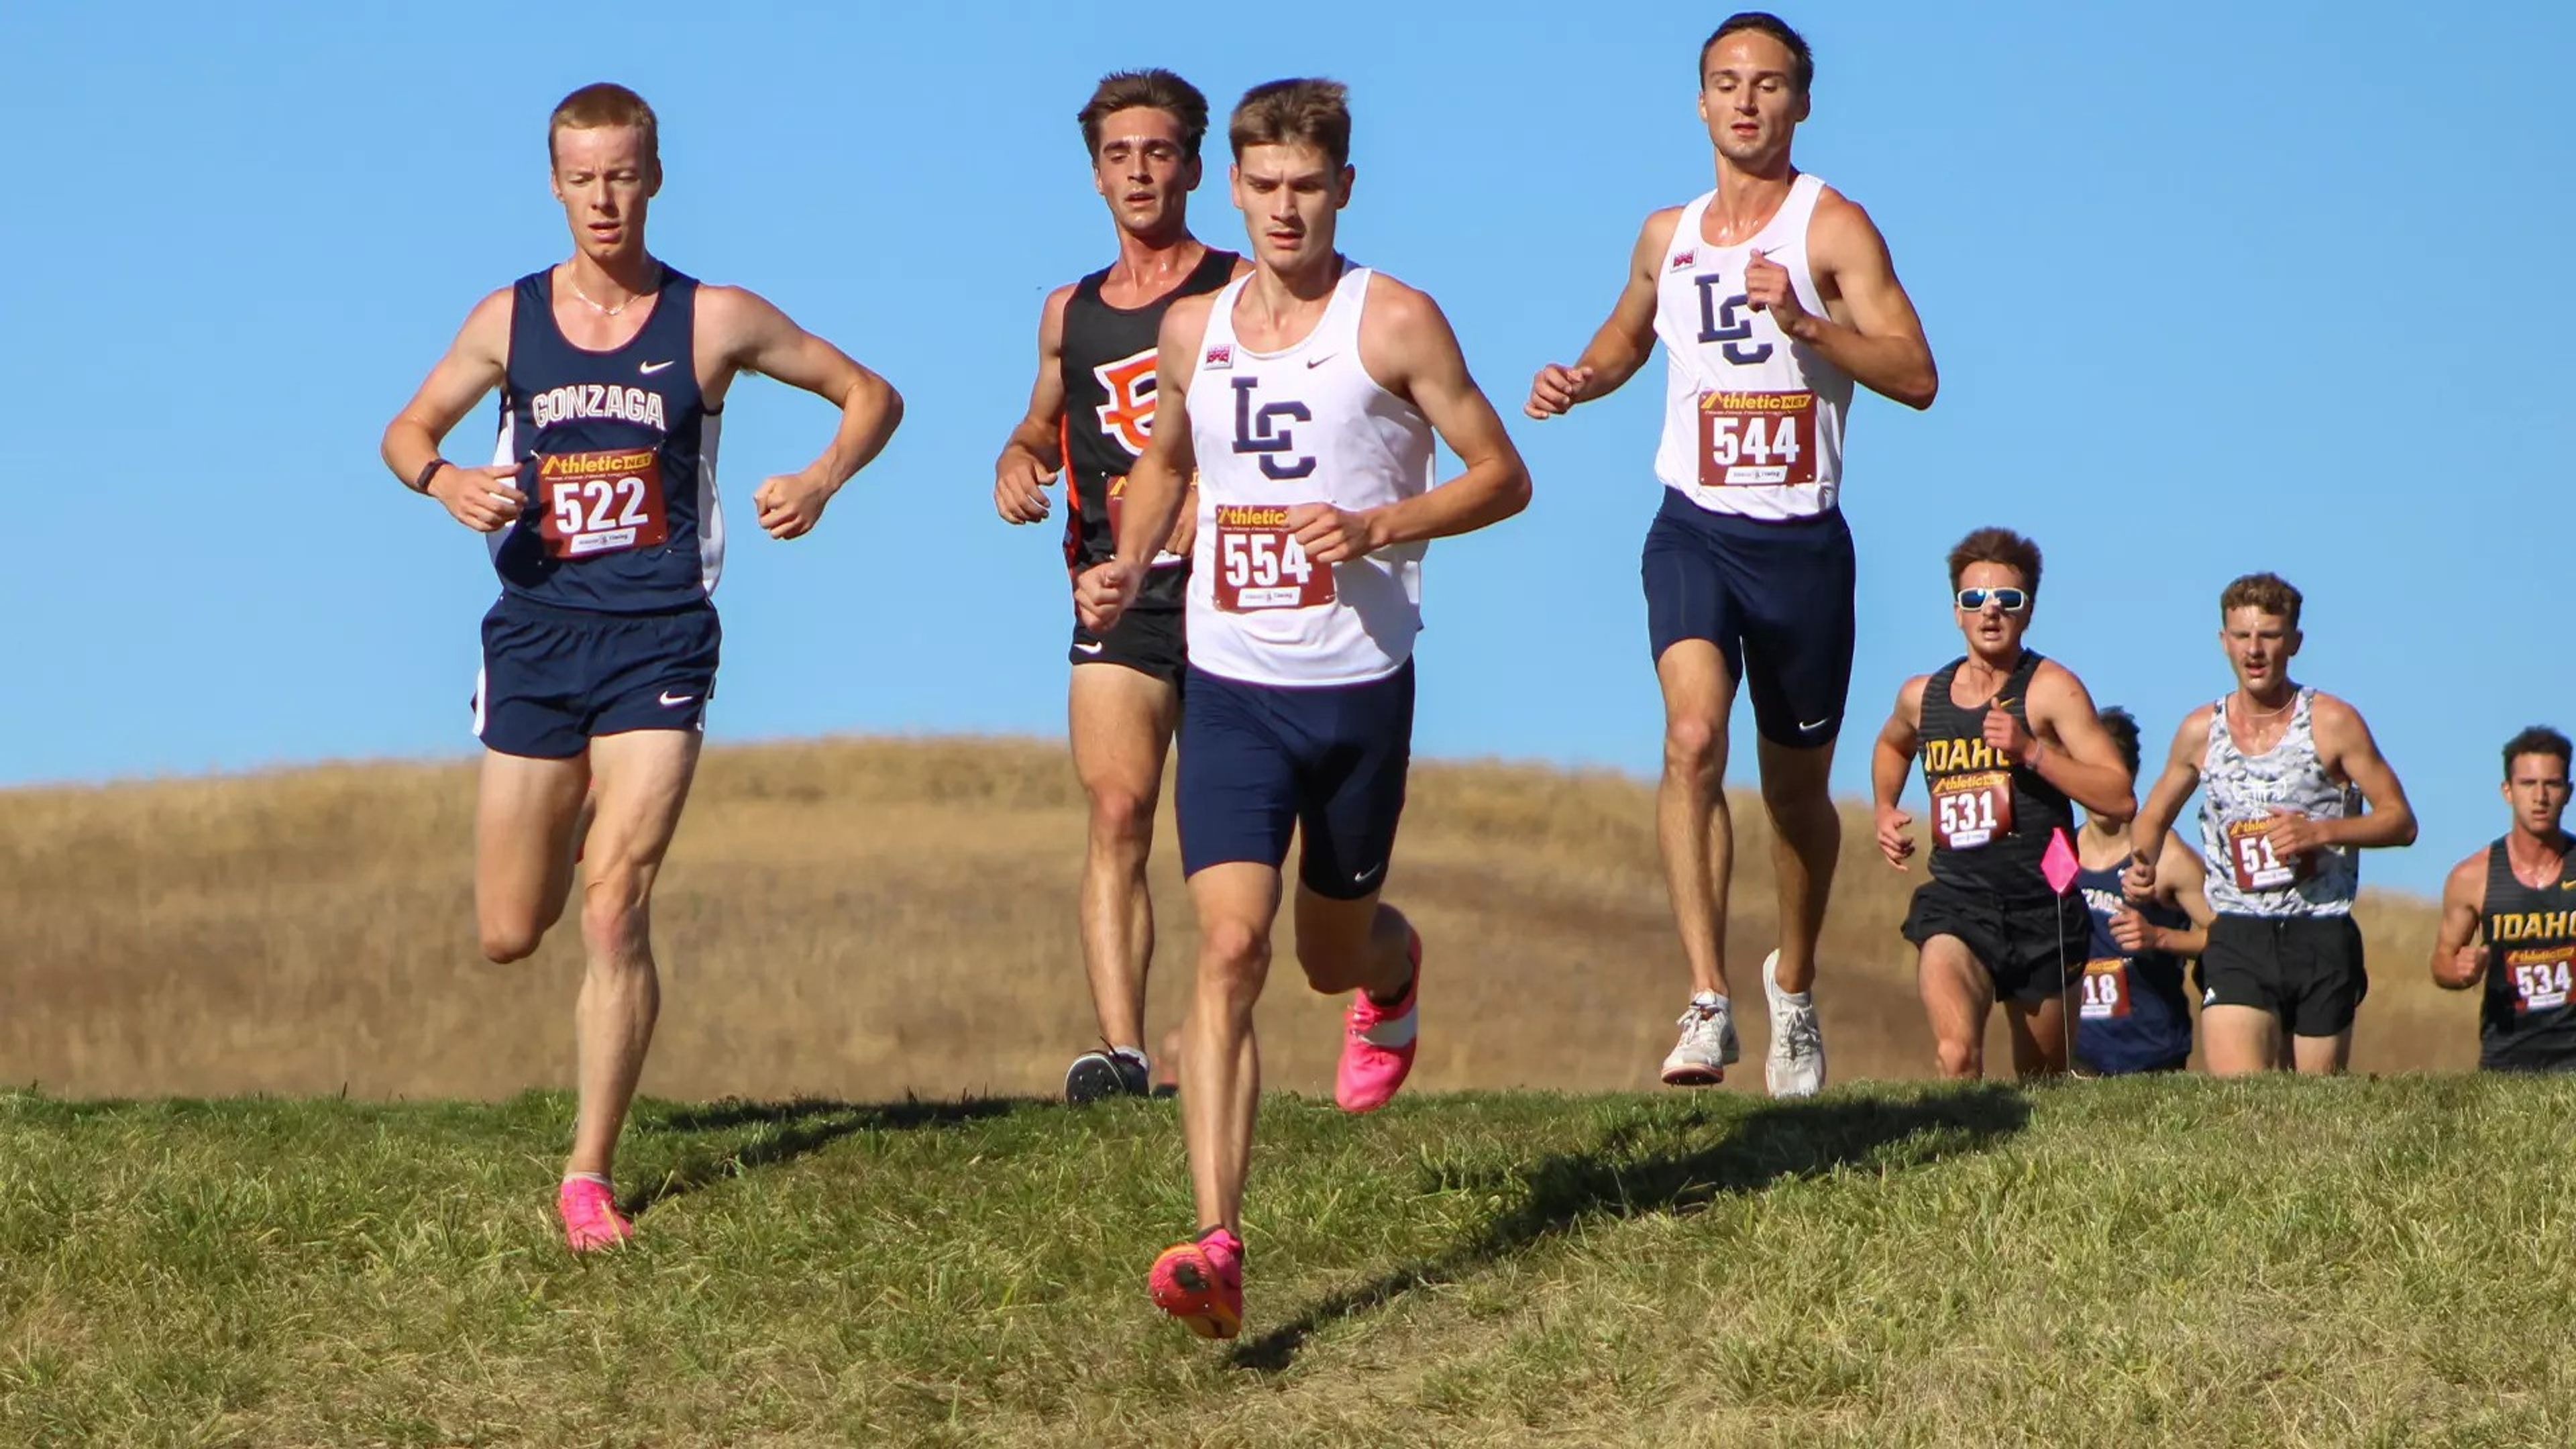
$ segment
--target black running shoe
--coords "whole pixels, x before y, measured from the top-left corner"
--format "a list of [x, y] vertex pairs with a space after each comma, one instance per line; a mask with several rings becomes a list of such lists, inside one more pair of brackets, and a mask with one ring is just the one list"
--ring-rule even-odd
[[1097, 1049], [1082, 1054], [1071, 1063], [1065, 1075], [1065, 1095], [1068, 1102], [1078, 1104], [1124, 1096], [1144, 1097], [1150, 1093], [1150, 1081], [1146, 1065], [1137, 1059], [1106, 1049]]

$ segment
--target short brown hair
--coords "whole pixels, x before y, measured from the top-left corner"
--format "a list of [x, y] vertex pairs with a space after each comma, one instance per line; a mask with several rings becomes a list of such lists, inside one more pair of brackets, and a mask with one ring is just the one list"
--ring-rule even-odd
[[555, 134], [562, 129], [589, 129], [630, 125], [639, 131], [646, 162], [658, 169], [658, 123], [653, 109], [633, 90], [612, 82], [598, 82], [581, 87], [565, 97], [551, 113], [548, 130], [549, 163], [555, 161]]
[[1257, 145], [1304, 143], [1321, 150], [1337, 168], [1348, 163], [1351, 128], [1346, 85], [1329, 79], [1303, 78], [1274, 81], [1253, 87], [1244, 94], [1230, 118], [1229, 139], [1233, 154], [1238, 163], [1247, 148]]
[[1161, 68], [1113, 72], [1103, 77], [1077, 116], [1088, 156], [1098, 157], [1102, 126], [1110, 115], [1126, 109], [1152, 109], [1166, 112], [1179, 123], [1186, 158], [1198, 161], [1209, 120], [1209, 108], [1205, 95], [1174, 71]]
[[1778, 16], [1767, 12], [1747, 11], [1732, 15], [1722, 22], [1701, 47], [1699, 61], [1700, 72], [1694, 82], [1704, 88], [1709, 54], [1721, 40], [1734, 33], [1751, 31], [1768, 36], [1782, 44], [1792, 56], [1792, 85], [1797, 94], [1804, 96], [1810, 92], [1814, 71], [1813, 53], [1802, 35]]
[[1957, 589], [1967, 567], [1979, 563], [1993, 563], [2016, 569], [2032, 596], [2039, 591], [2042, 567], [2042, 552], [2031, 539], [2000, 526], [1976, 529], [1959, 541], [1948, 556], [1949, 579], [1953, 590]]
[[2239, 608], [2251, 608], [2283, 618], [2292, 629], [2299, 627], [2303, 598], [2300, 591], [2278, 575], [2270, 572], [2259, 572], [2242, 576], [2232, 581], [2222, 592], [2220, 605], [2223, 623], [2227, 614]]
[[2533, 725], [2522, 730], [2506, 743], [2503, 750], [2505, 778], [2509, 784], [2514, 763], [2521, 757], [2535, 755], [2554, 758], [2561, 764], [2562, 773], [2569, 769], [2572, 756], [2576, 756], [2576, 749], [2565, 734], [2546, 726]]

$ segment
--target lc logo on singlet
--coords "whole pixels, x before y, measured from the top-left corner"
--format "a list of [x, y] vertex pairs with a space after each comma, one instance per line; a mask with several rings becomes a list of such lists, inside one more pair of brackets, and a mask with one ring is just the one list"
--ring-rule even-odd
[[1232, 446], [1235, 453], [1257, 455], [1261, 472], [1270, 479], [1282, 481], [1301, 479], [1313, 474], [1318, 464], [1315, 456], [1294, 454], [1294, 435], [1282, 422], [1308, 423], [1313, 417], [1307, 404], [1291, 400], [1263, 404], [1255, 411], [1252, 398], [1260, 383], [1256, 377], [1239, 376], [1231, 380], [1235, 396], [1235, 434]]
[[1754, 346], [1744, 345], [1754, 332], [1750, 318], [1738, 313], [1749, 304], [1749, 296], [1741, 292], [1721, 298], [1719, 292], [1724, 283], [1721, 274], [1699, 274], [1693, 278], [1698, 292], [1702, 324], [1697, 338], [1702, 343], [1724, 343], [1723, 355], [1729, 363], [1740, 365], [1753, 365], [1769, 360], [1774, 347], [1767, 342]]
[[1128, 357], [1092, 368], [1108, 400], [1096, 408], [1103, 436], [1114, 437], [1132, 455], [1141, 456], [1148, 443], [1156, 407], [1157, 349], [1148, 348]]

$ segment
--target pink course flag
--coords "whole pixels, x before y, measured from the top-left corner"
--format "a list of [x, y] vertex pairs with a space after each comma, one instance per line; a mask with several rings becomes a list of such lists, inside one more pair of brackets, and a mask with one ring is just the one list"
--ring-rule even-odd
[[2066, 895], [2080, 873], [2080, 863], [2065, 830], [2053, 829], [2041, 863], [2042, 873], [2057, 894]]

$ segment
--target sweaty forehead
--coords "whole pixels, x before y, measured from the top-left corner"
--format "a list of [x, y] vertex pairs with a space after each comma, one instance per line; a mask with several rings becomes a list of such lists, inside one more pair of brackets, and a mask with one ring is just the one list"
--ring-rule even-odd
[[1334, 168], [1330, 157], [1318, 147], [1301, 142], [1255, 144], [1245, 147], [1238, 165], [1243, 175], [1285, 181], [1329, 174]]
[[2228, 611], [2225, 618], [2225, 626], [2232, 631], [2273, 632], [2287, 632], [2288, 625], [2286, 617], [2248, 605], [2234, 608]]
[[1962, 586], [1998, 587], [2023, 586], [2027, 583], [2018, 568], [2008, 564], [1991, 561], [1978, 561], [1968, 565], [1961, 571]]
[[1774, 37], [1758, 31], [1744, 30], [1727, 35], [1708, 50], [1703, 67], [1704, 76], [1730, 73], [1743, 77], [1752, 77], [1767, 73], [1789, 76], [1794, 72], [1795, 59], [1787, 46]]
[[641, 166], [647, 158], [640, 129], [632, 126], [614, 125], [594, 127], [558, 127], [553, 134], [554, 153], [559, 166], [589, 170], [602, 170]]
[[1178, 146], [1182, 140], [1182, 127], [1177, 118], [1159, 108], [1131, 107], [1113, 112], [1102, 120], [1100, 129], [1101, 145], [1105, 147], [1116, 142], [1165, 141]]

